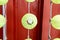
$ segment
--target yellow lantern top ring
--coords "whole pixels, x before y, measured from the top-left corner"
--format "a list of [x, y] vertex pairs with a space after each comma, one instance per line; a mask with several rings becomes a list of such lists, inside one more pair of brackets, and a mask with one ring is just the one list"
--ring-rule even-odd
[[26, 0], [26, 2], [34, 2], [36, 0]]

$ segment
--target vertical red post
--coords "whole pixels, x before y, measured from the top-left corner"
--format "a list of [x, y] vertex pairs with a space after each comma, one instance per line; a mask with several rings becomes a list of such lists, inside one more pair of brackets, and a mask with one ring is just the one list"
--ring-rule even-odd
[[42, 40], [48, 40], [48, 30], [50, 17], [50, 0], [44, 0], [44, 4], [43, 15], [43, 19], [42, 30]]

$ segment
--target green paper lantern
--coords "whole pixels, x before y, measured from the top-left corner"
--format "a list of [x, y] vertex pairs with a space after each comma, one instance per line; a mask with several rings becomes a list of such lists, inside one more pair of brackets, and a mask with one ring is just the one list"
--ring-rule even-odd
[[34, 14], [28, 13], [23, 16], [21, 21], [24, 28], [28, 29], [32, 29], [36, 27], [37, 23], [37, 18]]
[[54, 38], [56, 39], [52, 39], [55, 40], [60, 40], [60, 38]]
[[2, 15], [0, 13], [0, 28], [1, 28], [5, 25], [6, 21], [6, 18]]
[[55, 15], [57, 16], [54, 16], [51, 20], [52, 27], [56, 29], [60, 30], [60, 15]]
[[50, 0], [53, 2], [51, 3], [60, 4], [60, 0]]
[[36, 0], [26, 0], [26, 2], [34, 2]]
[[0, 5], [5, 5], [8, 1], [9, 0], [0, 0]]

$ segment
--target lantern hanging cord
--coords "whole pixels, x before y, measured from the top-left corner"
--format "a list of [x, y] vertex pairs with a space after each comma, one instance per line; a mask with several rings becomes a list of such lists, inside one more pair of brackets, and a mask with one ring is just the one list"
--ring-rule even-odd
[[[6, 31], [6, 23], [3, 28], [3, 40], [7, 40]], [[7, 17], [6, 16], [6, 5], [4, 5], [2, 6], [2, 10], [3, 16]]]
[[51, 1], [50, 6], [50, 17], [49, 24], [48, 35], [48, 40], [51, 40], [52, 39], [50, 34], [51, 30], [51, 23], [50, 23], [52, 16], [52, 7], [53, 3]]
[[[30, 2], [28, 2], [28, 13], [30, 13]], [[30, 36], [29, 32], [30, 33], [29, 29], [28, 28], [28, 39]]]
[[30, 38], [29, 31], [28, 29], [28, 38]]
[[28, 13], [30, 13], [30, 1], [28, 4]]

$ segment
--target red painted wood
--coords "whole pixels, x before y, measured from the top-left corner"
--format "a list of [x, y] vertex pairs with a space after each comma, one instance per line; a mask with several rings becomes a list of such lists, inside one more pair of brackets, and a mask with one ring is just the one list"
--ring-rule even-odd
[[[4, 38], [2, 37], [3, 35], [3, 28], [0, 28], [0, 39]], [[2, 14], [2, 6], [0, 6], [0, 14]]]
[[43, 15], [43, 19], [42, 30], [42, 40], [48, 40], [48, 31], [49, 23], [50, 11], [50, 0], [44, 0], [44, 4]]
[[9, 0], [8, 4], [7, 5], [6, 13], [7, 17], [7, 40], [14, 40], [14, 15], [13, 8], [14, 10], [13, 5], [13, 0]]

